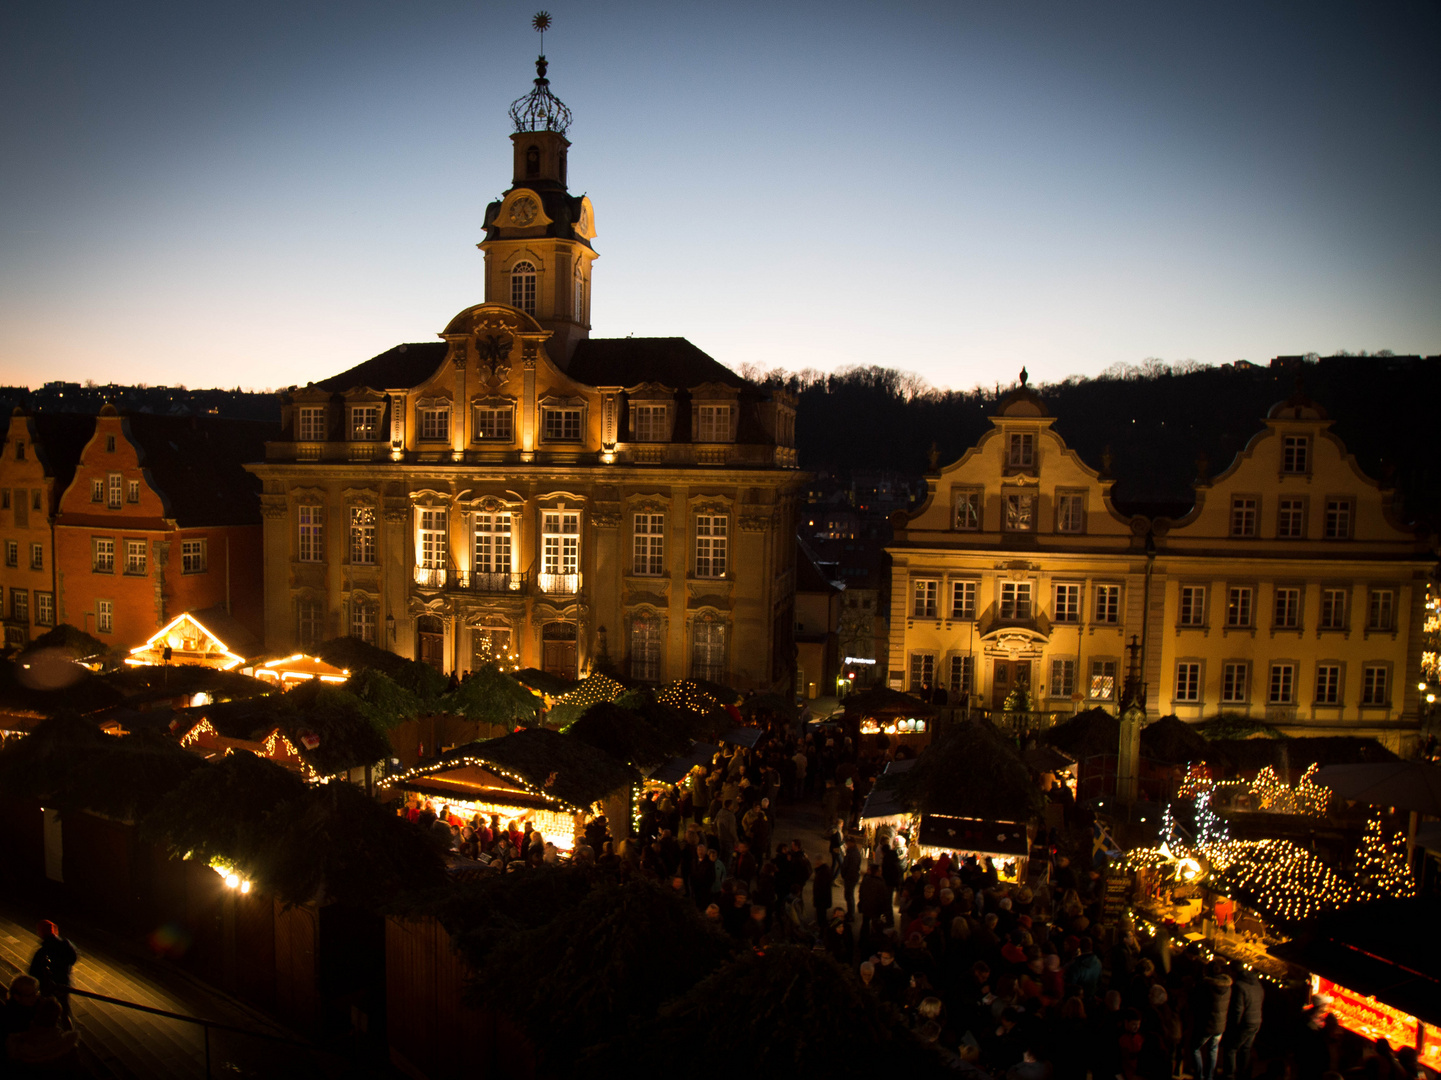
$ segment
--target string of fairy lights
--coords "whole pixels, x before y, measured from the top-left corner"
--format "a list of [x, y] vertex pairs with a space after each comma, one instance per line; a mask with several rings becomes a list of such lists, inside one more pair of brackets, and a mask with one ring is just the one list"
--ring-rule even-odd
[[[1180, 831], [1169, 806], [1163, 811], [1159, 846], [1130, 851], [1122, 865], [1131, 870], [1146, 868], [1181, 881], [1208, 881], [1214, 891], [1245, 896], [1268, 917], [1287, 922], [1299, 922], [1331, 910], [1382, 897], [1412, 897], [1418, 888], [1404, 856], [1404, 840], [1399, 833], [1386, 834], [1380, 813], [1371, 815], [1358, 850], [1354, 880], [1346, 880], [1312, 852], [1287, 839], [1232, 840], [1223, 819], [1212, 808], [1209, 790], [1195, 796], [1196, 837], [1189, 845]], [[1192, 863], [1199, 872], [1187, 872]]]
[[[466, 754], [459, 757], [452, 756], [418, 765], [406, 771], [387, 776], [380, 781], [381, 787], [389, 787], [443, 771], [448, 771], [467, 766], [482, 768], [516, 784], [525, 792], [554, 803], [572, 814], [586, 812], [586, 808], [577, 806], [560, 797], [544, 786], [538, 786], [532, 781], [509, 770], [495, 762], [477, 754]], [[554, 773], [547, 779], [553, 782]]]
[[594, 672], [573, 690], [556, 699], [556, 705], [578, 705], [587, 707], [597, 703], [614, 701], [625, 692], [624, 686], [617, 681], [602, 673]]
[[685, 709], [703, 715], [710, 712], [719, 705], [715, 698], [693, 682], [683, 680], [664, 687], [657, 695], [657, 701], [671, 707]]
[[1243, 779], [1219, 781], [1212, 779], [1205, 763], [1192, 764], [1179, 789], [1178, 796], [1183, 799], [1195, 798], [1203, 793], [1218, 794], [1248, 794], [1255, 810], [1315, 817], [1324, 817], [1330, 805], [1331, 789], [1314, 781], [1320, 765], [1314, 761], [1305, 771], [1294, 787], [1288, 784], [1268, 765], [1262, 768], [1253, 781]]

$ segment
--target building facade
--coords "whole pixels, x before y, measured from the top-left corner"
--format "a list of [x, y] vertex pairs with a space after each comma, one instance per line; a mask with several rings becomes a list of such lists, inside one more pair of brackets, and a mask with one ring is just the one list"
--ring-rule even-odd
[[4, 647], [17, 650], [56, 625], [56, 573], [54, 525], [57, 500], [72, 478], [81, 448], [93, 430], [94, 418], [75, 414], [49, 414], [29, 415], [17, 410], [10, 420], [0, 458], [0, 545], [4, 556], [0, 566], [0, 613], [4, 620]]
[[454, 316], [435, 342], [401, 345], [335, 377], [282, 393], [283, 432], [254, 471], [264, 484], [266, 644], [270, 649], [306, 648], [327, 637], [352, 635], [455, 672], [471, 669], [498, 651], [521, 663], [572, 677], [607, 661], [643, 681], [698, 676], [748, 687], [788, 686], [793, 663], [796, 513], [800, 494], [794, 442], [795, 399], [748, 383], [683, 339], [590, 339], [590, 294], [596, 220], [590, 201], [567, 191], [568, 113], [550, 94], [542, 60], [534, 90], [512, 106], [514, 171], [511, 188], [485, 213], [485, 301]]
[[1194, 507], [1180, 519], [1124, 513], [1112, 502], [1112, 481], [1066, 447], [1040, 399], [1024, 386], [1005, 401], [990, 430], [963, 458], [929, 477], [929, 499], [898, 526], [893, 544], [890, 685], [916, 688], [928, 682], [945, 686], [980, 708], [998, 710], [1020, 688], [1036, 710], [1065, 714], [1092, 706], [1117, 707], [1132, 640], [1140, 648], [1150, 716], [1173, 714], [1192, 722], [1231, 713], [1266, 722], [1289, 734], [1375, 736], [1395, 748], [1416, 734], [1421, 704], [1414, 675], [1419, 668], [1426, 582], [1436, 562], [1427, 542], [1392, 515], [1392, 493], [1362, 473], [1319, 406], [1300, 397], [1273, 406], [1260, 431], [1221, 476], [1196, 481]]
[[93, 421], [93, 433], [80, 453], [72, 479], [59, 498], [55, 524], [56, 604], [59, 618], [121, 649], [135, 648], [183, 612], [221, 607], [258, 639], [262, 620], [262, 564], [258, 485], [242, 466], [261, 457], [273, 425], [205, 417], [123, 416], [107, 405]]

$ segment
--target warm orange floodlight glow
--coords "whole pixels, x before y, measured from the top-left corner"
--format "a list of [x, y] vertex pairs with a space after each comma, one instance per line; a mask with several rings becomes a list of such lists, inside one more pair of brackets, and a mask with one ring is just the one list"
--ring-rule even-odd
[[228, 671], [243, 662], [244, 658], [230, 650], [218, 637], [191, 614], [185, 613], [177, 617], [150, 637], [145, 643], [132, 649], [125, 663], [136, 666], [154, 666], [163, 662], [163, 651], [168, 646], [172, 651], [171, 663], [195, 663]]
[[323, 682], [337, 684], [344, 683], [350, 676], [348, 669], [338, 668], [317, 657], [297, 653], [286, 657], [270, 660], [249, 671], [256, 678], [276, 683], [284, 687], [287, 682], [298, 682], [318, 678]]

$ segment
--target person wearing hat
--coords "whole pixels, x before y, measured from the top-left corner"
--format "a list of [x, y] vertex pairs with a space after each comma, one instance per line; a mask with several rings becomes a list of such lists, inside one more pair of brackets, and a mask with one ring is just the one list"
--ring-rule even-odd
[[38, 928], [40, 943], [29, 965], [28, 974], [39, 982], [42, 995], [55, 997], [60, 1003], [68, 1027], [70, 1017], [70, 1009], [68, 997], [72, 969], [78, 958], [76, 950], [70, 942], [59, 935], [57, 926], [53, 921], [42, 920]]

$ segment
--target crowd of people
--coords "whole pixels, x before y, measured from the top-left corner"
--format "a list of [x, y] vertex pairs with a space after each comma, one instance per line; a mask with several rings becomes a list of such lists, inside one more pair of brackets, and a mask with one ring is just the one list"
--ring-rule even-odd
[[[1252, 970], [1209, 956], [1201, 946], [1168, 936], [1141, 936], [1124, 920], [1103, 917], [1104, 879], [1089, 862], [1073, 866], [1060, 833], [1051, 834], [1045, 874], [1032, 864], [1028, 884], [1005, 881], [986, 856], [922, 853], [914, 838], [884, 827], [869, 835], [858, 830], [865, 795], [896, 752], [882, 740], [848, 735], [840, 726], [803, 733], [777, 724], [752, 748], [729, 746], [674, 785], [655, 785], [640, 801], [632, 833], [617, 841], [602, 816], [589, 820], [569, 857], [617, 876], [651, 879], [684, 896], [725, 932], [747, 945], [792, 941], [825, 950], [962, 1075], [1020, 1080], [1175, 1080], [1252, 1080], [1256, 1077], [1302, 1080], [1415, 1080], [1428, 1075], [1413, 1050], [1343, 1038], [1326, 997], [1264, 984]], [[443, 809], [416, 803], [408, 812], [458, 851], [526, 865], [554, 862], [558, 855], [525, 821], [459, 821]], [[783, 806], [818, 802], [825, 848], [777, 820]]]

